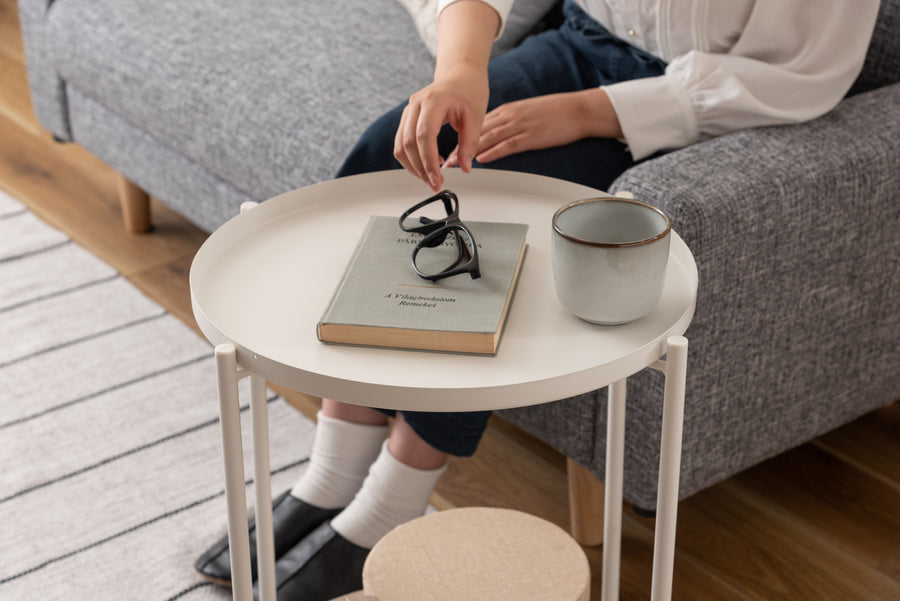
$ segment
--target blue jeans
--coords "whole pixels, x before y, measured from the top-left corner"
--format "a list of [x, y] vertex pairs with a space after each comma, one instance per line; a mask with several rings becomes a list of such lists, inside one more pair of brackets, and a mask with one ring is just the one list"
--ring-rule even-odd
[[[488, 110], [512, 101], [543, 95], [589, 89], [616, 82], [661, 75], [666, 67], [664, 62], [612, 35], [570, 0], [566, 0], [564, 11], [565, 20], [560, 27], [528, 38], [518, 47], [492, 61], [489, 66], [490, 95]], [[520, 153], [486, 164], [474, 163], [474, 167], [519, 171], [554, 177], [606, 190], [614, 179], [634, 163], [624, 144], [616, 139], [588, 138], [563, 146]], [[404, 412], [405, 419], [419, 436], [439, 450], [456, 456], [469, 456], [475, 452], [491, 412], [444, 413]], [[403, 168], [393, 156], [394, 140], [405, 102], [377, 120], [366, 130], [337, 173], [338, 177], [383, 170]], [[446, 157], [457, 145], [456, 131], [445, 125], [438, 137], [439, 155]]]

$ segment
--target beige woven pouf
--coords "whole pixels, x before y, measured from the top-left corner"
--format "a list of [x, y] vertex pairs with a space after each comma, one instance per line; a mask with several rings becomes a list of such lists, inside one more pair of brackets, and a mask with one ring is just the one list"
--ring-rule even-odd
[[514, 510], [486, 508], [461, 508], [430, 514], [396, 528], [381, 540], [370, 553], [364, 566], [363, 577], [365, 595], [375, 596], [381, 601], [590, 601], [590, 568], [583, 550], [564, 530], [545, 520]]

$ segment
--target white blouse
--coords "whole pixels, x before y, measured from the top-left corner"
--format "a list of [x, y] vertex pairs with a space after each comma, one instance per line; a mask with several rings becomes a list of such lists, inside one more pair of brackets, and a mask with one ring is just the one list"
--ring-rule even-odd
[[[879, 0], [575, 0], [587, 13], [615, 35], [669, 63], [664, 75], [605, 86], [621, 125], [626, 143], [636, 161], [660, 150], [678, 148], [708, 138], [749, 127], [808, 121], [829, 111], [844, 97], [862, 68], [879, 7]], [[504, 23], [513, 0], [483, 0], [496, 9]], [[440, 9], [456, 0], [439, 0]]]

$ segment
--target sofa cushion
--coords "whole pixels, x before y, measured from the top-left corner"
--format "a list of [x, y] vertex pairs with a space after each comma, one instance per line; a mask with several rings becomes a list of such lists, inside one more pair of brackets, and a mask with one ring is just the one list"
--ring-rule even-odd
[[231, 0], [227, 11], [215, 0], [56, 0], [49, 10], [51, 48], [58, 72], [66, 82], [129, 123], [148, 132], [163, 144], [260, 201], [297, 187], [331, 178], [353, 143], [371, 121], [430, 80], [434, 65], [406, 12], [393, 0], [333, 0], [322, 2]]

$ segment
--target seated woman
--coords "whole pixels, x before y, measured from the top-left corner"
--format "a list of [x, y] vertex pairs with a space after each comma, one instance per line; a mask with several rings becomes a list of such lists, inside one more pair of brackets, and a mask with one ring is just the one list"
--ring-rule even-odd
[[[543, 174], [604, 189], [623, 171], [649, 156], [743, 128], [806, 121], [828, 112], [843, 98], [860, 72], [878, 11], [878, 0], [854, 2], [811, 0], [667, 0], [655, 3], [566, 0], [562, 26], [527, 39], [517, 48], [489, 62], [492, 42], [501, 32], [513, 0], [440, 0], [439, 38], [434, 81], [369, 127], [340, 169], [338, 176], [404, 167], [435, 192], [443, 186], [442, 167], [488, 167]], [[361, 569], [369, 549], [392, 528], [424, 513], [433, 488], [444, 469], [447, 455], [471, 456], [488, 422], [488, 412], [445, 414], [404, 412], [396, 415], [390, 438], [385, 442], [389, 412], [324, 399], [309, 464], [296, 486], [274, 502], [278, 600], [324, 601], [361, 588]], [[227, 540], [222, 540], [197, 561], [197, 570], [218, 582], [231, 581]]]

